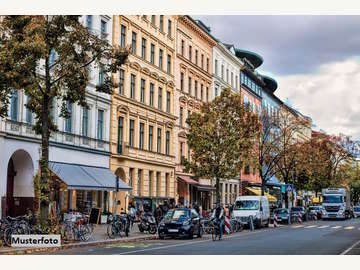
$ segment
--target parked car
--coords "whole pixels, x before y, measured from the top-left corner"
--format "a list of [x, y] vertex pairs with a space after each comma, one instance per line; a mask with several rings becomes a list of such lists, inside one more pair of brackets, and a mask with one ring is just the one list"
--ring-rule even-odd
[[353, 210], [353, 214], [354, 218], [360, 217], [360, 206], [354, 206]]
[[275, 209], [272, 216], [272, 221], [274, 218], [275, 213], [277, 215], [277, 219], [278, 223], [288, 223], [290, 213], [289, 209], [285, 208], [277, 208], [279, 209]]
[[258, 228], [264, 226], [268, 227], [270, 222], [270, 212], [269, 203], [267, 197], [263, 196], [239, 196], [236, 200], [233, 209], [233, 216], [236, 218], [240, 218], [241, 222], [248, 225], [250, 215], [252, 216], [254, 221], [254, 226]]
[[308, 212], [311, 213], [316, 214], [317, 218], [320, 219], [321, 219], [322, 211], [322, 207], [320, 206], [311, 206], [308, 208]]
[[200, 221], [200, 217], [197, 212], [193, 209], [183, 208], [179, 208], [177, 209], [172, 209], [167, 212], [163, 219], [159, 224], [158, 230], [159, 238], [162, 239], [169, 236], [172, 237], [186, 237], [192, 239], [195, 233], [198, 237], [202, 237], [203, 229]]
[[296, 216], [300, 215], [302, 216], [302, 220], [305, 220], [306, 219], [305, 215], [305, 211], [304, 207], [298, 206], [296, 207], [292, 207], [290, 213], [292, 215], [298, 215]]

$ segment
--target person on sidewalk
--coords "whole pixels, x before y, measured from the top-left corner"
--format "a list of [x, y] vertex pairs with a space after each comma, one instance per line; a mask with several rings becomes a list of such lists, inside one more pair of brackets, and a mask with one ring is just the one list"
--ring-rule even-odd
[[159, 205], [160, 204], [156, 204], [156, 207], [154, 213], [154, 217], [156, 221], [157, 226], [158, 225], [162, 218], [162, 211]]
[[218, 223], [219, 227], [220, 234], [220, 238], [218, 239], [222, 239], [223, 233], [223, 228], [225, 216], [225, 212], [223, 207], [222, 207], [221, 203], [218, 203], [216, 208], [214, 210], [211, 217], [212, 219], [216, 219]]
[[200, 214], [200, 208], [197, 202], [193, 205], [195, 206], [193, 207], [198, 214], [199, 216]]

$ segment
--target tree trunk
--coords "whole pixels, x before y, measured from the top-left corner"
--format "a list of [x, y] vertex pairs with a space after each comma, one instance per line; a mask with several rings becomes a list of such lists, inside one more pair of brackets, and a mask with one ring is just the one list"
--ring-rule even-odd
[[220, 180], [217, 176], [216, 178], [216, 202], [217, 204], [221, 202], [221, 198], [220, 187]]
[[40, 224], [46, 224], [49, 219], [49, 207], [50, 189], [49, 172], [48, 168], [49, 156], [49, 134], [50, 136], [49, 129], [49, 99], [47, 95], [43, 95], [42, 114], [42, 119], [41, 134], [42, 138], [41, 149], [40, 168], [41, 177], [40, 178], [41, 189], [41, 193], [42, 198], [40, 198]]
[[261, 191], [261, 195], [264, 196], [265, 195], [265, 191], [266, 183], [265, 179], [262, 179]]

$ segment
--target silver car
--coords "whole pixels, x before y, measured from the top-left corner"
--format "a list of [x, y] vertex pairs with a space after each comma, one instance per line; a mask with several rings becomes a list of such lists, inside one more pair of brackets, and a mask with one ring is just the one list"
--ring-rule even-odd
[[354, 218], [360, 217], [360, 206], [354, 206], [353, 210]]

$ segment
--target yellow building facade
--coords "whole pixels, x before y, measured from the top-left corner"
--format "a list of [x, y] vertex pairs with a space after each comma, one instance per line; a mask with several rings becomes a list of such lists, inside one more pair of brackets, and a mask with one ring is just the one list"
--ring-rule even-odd
[[131, 46], [131, 53], [128, 58], [127, 64], [117, 73], [113, 75], [113, 79], [119, 86], [113, 90], [111, 111], [110, 138], [110, 169], [133, 188], [130, 193], [121, 192], [118, 196], [120, 203], [119, 208], [127, 209], [129, 202], [133, 202], [140, 208], [145, 202], [150, 202], [154, 208], [155, 203], [170, 202], [175, 199], [176, 190], [175, 177], [175, 158], [174, 131], [175, 123], [174, 106], [175, 84], [174, 73], [176, 16], [155, 15], [145, 16], [137, 15], [133, 16], [113, 16], [113, 45]]

